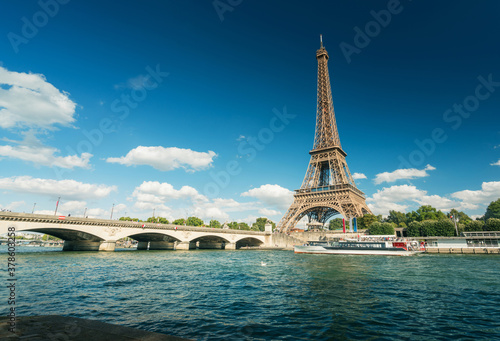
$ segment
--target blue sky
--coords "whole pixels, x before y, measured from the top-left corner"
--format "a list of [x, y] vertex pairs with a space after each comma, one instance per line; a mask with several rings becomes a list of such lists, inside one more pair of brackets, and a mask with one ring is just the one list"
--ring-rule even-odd
[[499, 2], [432, 1], [284, 1], [278, 2], [237, 0], [203, 1], [80, 1], [43, 1], [3, 2], [0, 17], [0, 208], [20, 212], [34, 212], [53, 214], [57, 199], [61, 197], [58, 213], [96, 217], [109, 218], [114, 203], [114, 218], [126, 215], [145, 219], [154, 213], [171, 219], [195, 215], [205, 220], [252, 222], [262, 215], [278, 222], [292, 200], [292, 191], [302, 184], [314, 138], [317, 65], [314, 52], [319, 48], [319, 34], [323, 34], [325, 46], [330, 55], [329, 69], [339, 134], [351, 173], [357, 173], [357, 186], [366, 193], [368, 203], [374, 213], [386, 215], [390, 209], [409, 211], [427, 203], [445, 211], [456, 208], [474, 216], [483, 214], [488, 203], [500, 197], [500, 77], [498, 35], [500, 31]]

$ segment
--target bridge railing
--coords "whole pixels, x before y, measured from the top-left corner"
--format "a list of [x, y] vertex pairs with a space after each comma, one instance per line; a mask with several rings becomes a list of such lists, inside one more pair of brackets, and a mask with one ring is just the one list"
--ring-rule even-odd
[[86, 225], [108, 227], [135, 228], [166, 230], [173, 230], [197, 232], [211, 232], [231, 234], [265, 235], [265, 232], [244, 230], [225, 229], [204, 227], [200, 227], [179, 225], [142, 222], [137, 222], [113, 220], [73, 217], [71, 216], [43, 215], [26, 213], [4, 212], [0, 212], [0, 221], [13, 221], [56, 224], [79, 225]]

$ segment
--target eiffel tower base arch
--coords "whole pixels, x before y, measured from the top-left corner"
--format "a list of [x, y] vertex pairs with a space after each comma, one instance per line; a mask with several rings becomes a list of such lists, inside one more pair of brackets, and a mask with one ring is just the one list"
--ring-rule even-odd
[[355, 192], [356, 188], [352, 188], [348, 185], [344, 185], [347, 189], [341, 190], [330, 189], [318, 192], [303, 190], [298, 190], [294, 197], [294, 201], [278, 225], [280, 232], [285, 232], [293, 229], [296, 225], [303, 217], [308, 216], [309, 222], [316, 221], [320, 223], [325, 224], [329, 219], [338, 214], [342, 215], [346, 219], [363, 216], [365, 214], [371, 214], [370, 210], [366, 205], [364, 196]]

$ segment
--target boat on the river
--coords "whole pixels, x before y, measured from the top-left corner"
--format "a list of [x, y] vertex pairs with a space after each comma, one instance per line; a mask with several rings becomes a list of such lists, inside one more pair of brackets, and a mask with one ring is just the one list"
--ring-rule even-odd
[[353, 240], [346, 239], [348, 240], [328, 241], [311, 241], [303, 245], [298, 245], [294, 246], [294, 253], [326, 254], [364, 255], [382, 255], [409, 256], [418, 254], [424, 252], [424, 248], [416, 241], [412, 241], [400, 240], [396, 241], [390, 240]]

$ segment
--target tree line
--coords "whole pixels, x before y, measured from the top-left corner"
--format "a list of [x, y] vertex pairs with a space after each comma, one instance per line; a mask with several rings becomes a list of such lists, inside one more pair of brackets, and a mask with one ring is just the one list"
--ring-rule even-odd
[[[167, 224], [193, 226], [200, 227], [223, 228], [225, 224], [223, 224], [217, 220], [211, 220], [207, 225], [202, 219], [193, 216], [186, 219], [182, 218], [176, 219], [170, 222], [169, 220], [163, 217], [150, 217], [145, 221], [141, 220], [137, 218], [125, 217], [120, 217], [119, 220], [122, 221], [130, 221], [143, 222], [154, 223]], [[264, 217], [261, 217], [256, 219], [256, 220], [251, 226], [246, 223], [242, 222], [236, 222], [224, 223], [231, 229], [258, 231], [265, 231], [265, 225], [268, 219]], [[277, 225], [274, 222], [270, 221], [273, 231]]]
[[[500, 198], [489, 204], [484, 215], [474, 220], [463, 212], [453, 209], [446, 214], [429, 205], [423, 205], [416, 210], [406, 213], [391, 210], [386, 218], [382, 218], [382, 216], [369, 214], [359, 218], [357, 224], [359, 229], [368, 229], [370, 234], [394, 234], [394, 229], [400, 227], [406, 228], [407, 235], [411, 237], [430, 236], [455, 236], [457, 229], [459, 234], [464, 231], [500, 231]], [[340, 217], [330, 220], [329, 230], [342, 229], [342, 220]], [[455, 229], [455, 221], [457, 225]]]

